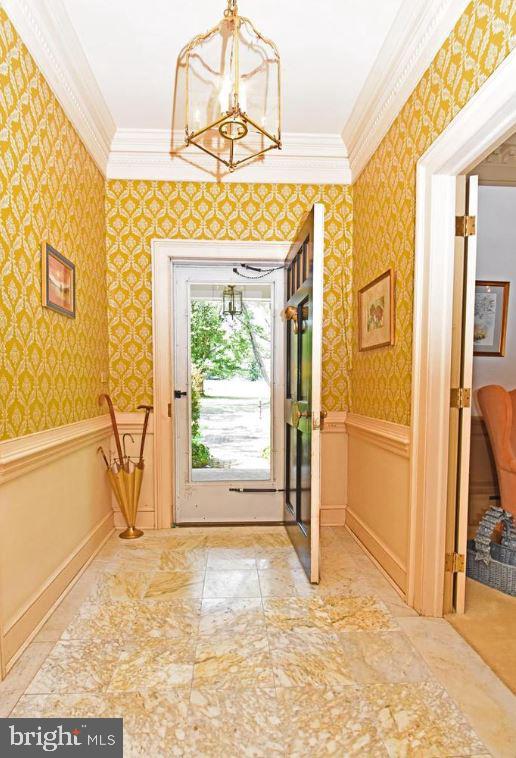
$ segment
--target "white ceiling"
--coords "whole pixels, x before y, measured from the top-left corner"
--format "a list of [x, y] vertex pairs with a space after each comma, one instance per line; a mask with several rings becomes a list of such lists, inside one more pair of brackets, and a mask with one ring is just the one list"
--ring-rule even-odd
[[172, 125], [175, 69], [179, 52], [193, 36], [210, 28], [220, 19], [227, 0], [97, 0], [0, 0], [49, 84], [102, 172], [110, 178], [135, 179], [254, 181], [309, 183], [350, 183], [358, 176], [470, 0], [243, 0], [239, 0], [239, 11], [253, 20], [258, 28], [277, 43], [282, 59], [283, 150], [274, 151], [231, 174], [221, 172], [221, 164], [193, 147], [184, 148], [184, 124], [179, 111], [182, 98], [176, 99], [175, 121]]
[[[392, 24], [402, 0], [244, 0], [239, 1], [239, 12], [251, 18], [259, 30], [276, 42], [282, 59], [283, 132], [340, 134]], [[226, 4], [225, 0], [66, 0], [62, 0], [118, 129], [170, 129], [175, 68], [179, 52], [191, 38], [213, 26], [221, 17]]]

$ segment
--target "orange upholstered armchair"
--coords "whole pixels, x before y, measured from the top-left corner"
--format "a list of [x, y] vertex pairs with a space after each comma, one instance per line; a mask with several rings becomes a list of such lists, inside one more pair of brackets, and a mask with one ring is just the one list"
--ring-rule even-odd
[[516, 516], [516, 390], [508, 391], [498, 385], [488, 385], [478, 390], [478, 400], [487, 429], [495, 461], [500, 491], [502, 508]]

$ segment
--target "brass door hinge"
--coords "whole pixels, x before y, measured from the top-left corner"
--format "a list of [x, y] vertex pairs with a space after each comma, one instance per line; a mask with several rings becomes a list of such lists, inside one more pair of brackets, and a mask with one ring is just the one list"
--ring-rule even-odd
[[463, 215], [465, 216], [456, 216], [456, 223], [455, 236], [462, 237], [474, 236], [476, 233], [476, 216]]
[[465, 388], [461, 387], [459, 388], [452, 388], [450, 392], [450, 406], [453, 408], [458, 408], [458, 409], [470, 407], [471, 403], [471, 388]]
[[453, 553], [448, 553], [445, 557], [445, 572], [457, 573], [465, 571], [465, 557], [463, 554]]

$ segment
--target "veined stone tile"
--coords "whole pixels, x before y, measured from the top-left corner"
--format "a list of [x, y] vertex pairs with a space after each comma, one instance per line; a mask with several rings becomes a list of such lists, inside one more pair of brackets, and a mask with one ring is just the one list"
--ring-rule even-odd
[[202, 549], [207, 546], [207, 536], [199, 530], [197, 533], [185, 535], [178, 533], [175, 535], [170, 534], [166, 536], [162, 537], [152, 535], [147, 544], [155, 549], [167, 550], [188, 551]]
[[193, 663], [195, 655], [195, 645], [194, 638], [178, 638], [176, 639], [158, 639], [148, 640], [143, 644], [135, 644], [124, 647], [114, 669], [108, 688], [109, 692], [137, 692], [156, 688], [163, 689], [187, 686], [191, 684], [193, 671]]
[[430, 673], [423, 659], [414, 649], [404, 634], [396, 631], [382, 632], [361, 631], [341, 633], [340, 638], [344, 656], [349, 663], [350, 670], [355, 680], [360, 683], [367, 683], [422, 682], [431, 679]]
[[259, 575], [261, 592], [263, 597], [285, 597], [308, 596], [313, 594], [313, 589], [302, 568], [289, 570], [288, 568], [279, 570], [275, 569], [267, 569], [259, 571]]
[[297, 758], [325, 758], [329, 756], [352, 756], [374, 758], [387, 758], [388, 752], [378, 733], [374, 722], [370, 717], [368, 705], [360, 698], [360, 688], [350, 686], [338, 688], [323, 688], [297, 687], [277, 688], [277, 696], [279, 708], [283, 721], [283, 731], [285, 738], [286, 755]]
[[389, 613], [385, 605], [372, 596], [355, 596], [327, 595], [322, 599], [327, 617], [332, 628], [337, 631], [366, 630], [384, 631], [398, 629], [397, 624]]
[[355, 680], [344, 657], [342, 649], [337, 642], [331, 641], [322, 649], [318, 646], [313, 646], [311, 650], [303, 650], [299, 647], [295, 649], [281, 648], [271, 649], [271, 655], [276, 686], [297, 687], [311, 686], [316, 687], [354, 684]]
[[202, 548], [198, 548], [187, 551], [179, 551], [168, 548], [163, 551], [162, 550], [157, 567], [161, 570], [188, 570], [201, 572], [205, 570], [207, 559], [207, 551]]
[[256, 551], [256, 558], [257, 568], [260, 570], [274, 569], [275, 570], [302, 570], [301, 564], [298, 557], [293, 548], [285, 548], [264, 548]]
[[105, 691], [110, 681], [116, 663], [121, 653], [121, 646], [114, 642], [104, 642], [100, 644], [94, 641], [86, 641], [66, 640], [57, 643], [26, 691], [27, 694], [50, 693], [100, 692]]
[[318, 597], [301, 598], [297, 597], [291, 598], [272, 598], [268, 597], [263, 599], [264, 612], [267, 626], [287, 631], [299, 628], [328, 628], [329, 621], [322, 602]]
[[210, 690], [192, 689], [190, 707], [188, 716], [189, 728], [185, 744], [185, 755], [200, 758], [212, 758], [220, 756], [239, 756], [253, 758], [283, 757], [285, 753], [279, 710], [274, 689], [253, 689]]
[[220, 689], [255, 686], [264, 687], [274, 687], [274, 679], [270, 657], [268, 653], [247, 657], [237, 652], [232, 652], [216, 656], [211, 655], [195, 663], [194, 670], [193, 686], [197, 688], [209, 688]]
[[336, 649], [339, 645], [340, 639], [338, 634], [323, 628], [309, 627], [299, 627], [286, 631], [270, 625], [267, 631], [267, 636], [271, 651], [278, 650], [286, 650], [295, 653], [304, 654], [302, 652], [317, 655], [323, 655], [328, 647]]
[[201, 633], [197, 636], [195, 652], [195, 662], [206, 661], [210, 656], [218, 657], [233, 653], [239, 654], [246, 658], [251, 658], [269, 652], [269, 642], [265, 627], [248, 628], [244, 636], [238, 630], [228, 629], [219, 629], [214, 632]]
[[256, 570], [255, 552], [253, 548], [230, 548], [218, 547], [218, 548], [208, 548], [207, 570]]
[[198, 634], [212, 634], [229, 629], [244, 635], [247, 630], [256, 627], [265, 628], [265, 618], [260, 598], [239, 598], [231, 599], [203, 599]]
[[159, 571], [154, 574], [149, 582], [144, 596], [146, 600], [151, 599], [198, 598], [202, 597], [204, 581], [204, 572], [186, 571]]
[[205, 598], [224, 598], [237, 597], [260, 598], [260, 587], [256, 570], [213, 570], [207, 569], [206, 574], [203, 596]]
[[26, 717], [48, 718], [71, 717], [96, 718], [121, 717], [124, 721], [124, 758], [134, 758], [146, 755], [156, 758], [160, 756], [183, 756], [190, 694], [190, 689], [179, 689], [172, 690], [95, 694], [45, 695], [26, 695], [21, 698], [12, 715], [19, 718]]
[[252, 533], [234, 533], [227, 531], [229, 532], [209, 533], [207, 537], [207, 548], [225, 548], [230, 549], [251, 548], [255, 546], [254, 539], [255, 539]]
[[13, 700], [12, 696], [18, 692], [18, 697], [24, 692], [31, 681], [40, 669], [41, 666], [54, 647], [54, 642], [31, 642], [23, 652], [2, 681], [0, 681], [0, 702], [3, 708], [7, 706], [7, 700], [10, 704], [9, 709], [13, 706], [17, 699]]
[[427, 682], [418, 684], [378, 684], [363, 688], [362, 695], [369, 705], [371, 716], [375, 721], [379, 733], [387, 748], [389, 755], [393, 757], [404, 756], [471, 756], [485, 754], [487, 750], [475, 734], [445, 690], [434, 682]]
[[62, 639], [74, 639], [106, 641], [114, 640], [124, 644], [131, 643], [137, 640], [145, 641], [146, 638], [190, 636], [197, 632], [200, 614], [200, 601], [157, 601], [150, 603], [143, 601], [121, 601], [112, 603], [89, 603], [82, 606], [78, 614], [62, 635]]
[[105, 602], [123, 600], [138, 600], [143, 598], [152, 575], [151, 571], [149, 573], [134, 571], [123, 570], [112, 573], [108, 573], [103, 576], [101, 581], [94, 588], [90, 596], [90, 600], [96, 600]]

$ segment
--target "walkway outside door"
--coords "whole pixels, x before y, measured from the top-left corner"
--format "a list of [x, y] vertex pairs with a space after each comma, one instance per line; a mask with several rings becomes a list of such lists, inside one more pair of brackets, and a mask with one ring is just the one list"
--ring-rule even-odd
[[[177, 263], [172, 266], [172, 283], [174, 351], [173, 395], [175, 428], [176, 523], [212, 523], [281, 522], [283, 517], [284, 453], [283, 399], [284, 395], [284, 326], [281, 318], [284, 296], [284, 269], [278, 270], [252, 282], [232, 272], [236, 262], [215, 265]], [[262, 264], [270, 269], [275, 264]]]
[[287, 285], [285, 310], [287, 354], [285, 408], [286, 436], [286, 476], [285, 523], [292, 542], [310, 581], [319, 582], [320, 450], [321, 398], [322, 326], [324, 231], [324, 207], [317, 203], [301, 229], [287, 257]]

